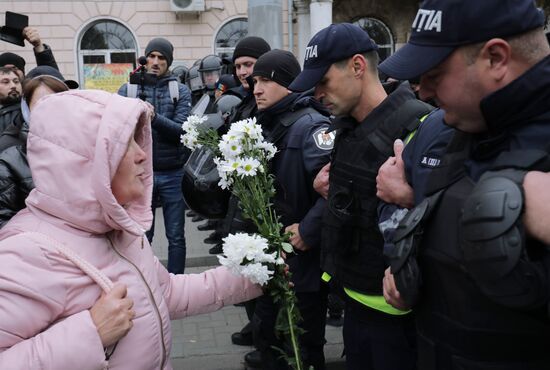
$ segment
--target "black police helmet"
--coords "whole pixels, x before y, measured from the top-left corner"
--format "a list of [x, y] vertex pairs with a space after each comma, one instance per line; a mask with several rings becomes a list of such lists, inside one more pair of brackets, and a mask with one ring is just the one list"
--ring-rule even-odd
[[200, 65], [198, 70], [201, 75], [202, 80], [207, 90], [214, 90], [218, 79], [220, 75], [222, 67], [222, 60], [219, 56], [215, 55], [207, 55], [201, 60]]
[[184, 167], [182, 186], [182, 191], [186, 204], [195, 212], [207, 218], [223, 218], [227, 212], [230, 192], [222, 189], [217, 185], [220, 179], [216, 165], [213, 160], [214, 156], [211, 150], [203, 146], [193, 151]]
[[186, 83], [189, 68], [184, 65], [179, 65], [172, 69], [172, 74], [177, 77], [181, 83]]
[[215, 103], [215, 110], [223, 115], [226, 115], [230, 113], [233, 108], [241, 103], [242, 99], [234, 95], [228, 94], [224, 94], [217, 99]]
[[200, 63], [199, 72], [209, 71], [220, 70], [222, 66], [222, 60], [219, 56], [215, 55], [208, 55], [203, 58], [202, 59]]
[[187, 85], [192, 92], [198, 91], [203, 89], [204, 87], [199, 71], [198, 72], [199, 67], [198, 65], [194, 65], [190, 68], [189, 69], [188, 74], [186, 82]]

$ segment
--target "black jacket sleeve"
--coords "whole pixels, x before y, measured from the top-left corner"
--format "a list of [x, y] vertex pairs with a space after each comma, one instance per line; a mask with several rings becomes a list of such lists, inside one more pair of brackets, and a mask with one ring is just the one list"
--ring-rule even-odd
[[38, 66], [47, 65], [59, 70], [59, 69], [54, 56], [52, 50], [47, 44], [43, 44], [45, 50], [39, 53], [35, 53], [36, 62]]

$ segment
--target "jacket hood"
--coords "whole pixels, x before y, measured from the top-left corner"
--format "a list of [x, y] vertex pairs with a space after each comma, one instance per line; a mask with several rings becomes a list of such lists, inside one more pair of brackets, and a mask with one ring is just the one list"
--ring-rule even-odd
[[[50, 95], [40, 100], [32, 111], [27, 151], [35, 187], [25, 202], [31, 211], [57, 220], [62, 224], [94, 234], [103, 234], [112, 230], [120, 230], [141, 236], [150, 226], [152, 221], [151, 200], [153, 181], [151, 148], [150, 113], [143, 101], [100, 91], [82, 90]], [[140, 199], [123, 207], [116, 200], [111, 189], [111, 182], [121, 161], [127, 150], [129, 141], [135, 131], [135, 140], [148, 155], [145, 163], [146, 175], [143, 179], [146, 190]]]

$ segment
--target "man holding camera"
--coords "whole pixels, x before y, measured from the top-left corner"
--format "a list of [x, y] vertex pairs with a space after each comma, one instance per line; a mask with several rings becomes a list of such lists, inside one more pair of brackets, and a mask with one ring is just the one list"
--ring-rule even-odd
[[[167, 40], [163, 38], [155, 38], [149, 42], [145, 50], [146, 61], [145, 68], [148, 74], [153, 74], [155, 78], [146, 78], [142, 79], [143, 86], [139, 86], [139, 91], [144, 94], [144, 100], [154, 108], [154, 115], [152, 119], [153, 157], [154, 182], [152, 208], [154, 213], [157, 207], [162, 206], [168, 245], [168, 271], [172, 273], [183, 273], [185, 268], [186, 246], [184, 233], [185, 211], [185, 205], [181, 188], [184, 164], [190, 152], [179, 142], [182, 131], [181, 125], [187, 119], [191, 106], [191, 95], [189, 89], [184, 85], [178, 82], [177, 77], [170, 74], [169, 68], [173, 60], [173, 45]], [[130, 96], [129, 85], [125, 84], [118, 91], [119, 95]], [[154, 233], [154, 221], [151, 228], [147, 233], [148, 240], [152, 241]]]

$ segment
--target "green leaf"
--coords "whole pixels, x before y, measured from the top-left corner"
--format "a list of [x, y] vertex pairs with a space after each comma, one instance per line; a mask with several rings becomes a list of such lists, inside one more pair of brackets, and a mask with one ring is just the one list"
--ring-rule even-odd
[[291, 244], [286, 242], [282, 242], [284, 243], [281, 243], [282, 249], [287, 253], [293, 253], [293, 248]]

